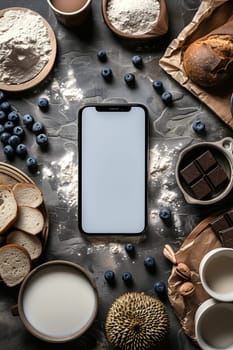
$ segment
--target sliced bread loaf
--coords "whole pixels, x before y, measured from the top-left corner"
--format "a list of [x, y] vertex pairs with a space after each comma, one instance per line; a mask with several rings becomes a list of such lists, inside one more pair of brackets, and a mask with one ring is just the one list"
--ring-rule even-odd
[[17, 215], [17, 203], [15, 199], [14, 195], [10, 187], [6, 185], [0, 185], [0, 234], [6, 232], [9, 227], [15, 222]]
[[43, 198], [42, 192], [40, 190], [35, 184], [29, 183], [17, 183], [13, 188], [13, 192], [18, 206], [27, 206], [31, 207], [36, 208], [42, 204]]
[[26, 206], [18, 206], [18, 213], [16, 222], [14, 223], [14, 227], [25, 232], [30, 234], [35, 235], [42, 231], [44, 224], [44, 218], [42, 214], [39, 209]]
[[32, 261], [36, 259], [41, 255], [42, 251], [42, 245], [41, 241], [38, 236], [35, 235], [35, 236], [19, 230], [15, 230], [13, 231], [12, 231], [8, 234], [6, 239], [7, 243], [12, 244], [17, 244], [24, 247], [28, 252]]
[[17, 285], [22, 282], [27, 275], [30, 271], [31, 267], [31, 260], [29, 255], [25, 248], [22, 247], [15, 244], [8, 244], [0, 248], [0, 275], [3, 281], [7, 286], [12, 287]]

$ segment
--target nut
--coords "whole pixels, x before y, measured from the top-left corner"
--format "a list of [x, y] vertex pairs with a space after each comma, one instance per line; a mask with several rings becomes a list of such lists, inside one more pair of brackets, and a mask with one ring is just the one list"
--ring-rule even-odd
[[176, 272], [177, 276], [178, 276], [186, 280], [190, 279], [191, 275], [191, 273], [189, 267], [184, 263], [178, 263], [178, 265], [176, 267]]
[[167, 243], [164, 247], [163, 251], [163, 255], [170, 261], [174, 264], [176, 265], [177, 263], [175, 254], [172, 247], [168, 244]]
[[179, 290], [179, 294], [183, 296], [188, 296], [192, 294], [193, 294], [193, 293], [195, 289], [195, 288], [192, 282], [184, 282], [181, 286], [180, 284]]

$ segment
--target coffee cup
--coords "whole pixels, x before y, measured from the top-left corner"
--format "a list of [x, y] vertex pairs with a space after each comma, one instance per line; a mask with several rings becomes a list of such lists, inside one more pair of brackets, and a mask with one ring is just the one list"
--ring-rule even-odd
[[62, 343], [73, 340], [81, 336], [92, 324], [97, 314], [98, 302], [98, 297], [96, 287], [87, 272], [80, 266], [72, 262], [60, 260], [55, 260], [41, 265], [32, 270], [21, 285], [18, 297], [17, 312], [26, 328], [31, 334], [40, 339], [48, 342], [57, 343]]
[[233, 321], [233, 303], [227, 303], [219, 302], [213, 299], [208, 299], [199, 306], [195, 314], [195, 334], [197, 342], [201, 349], [206, 350], [233, 350], [233, 333], [232, 329]]
[[202, 285], [206, 292], [213, 298], [220, 301], [227, 302], [233, 302], [233, 248], [217, 248], [208, 252], [202, 259], [199, 266], [199, 273]]
[[90, 11], [91, 5], [92, 0], [47, 0], [47, 2], [49, 6], [53, 11], [58, 21], [68, 27], [76, 27], [81, 25], [86, 19], [87, 18]]

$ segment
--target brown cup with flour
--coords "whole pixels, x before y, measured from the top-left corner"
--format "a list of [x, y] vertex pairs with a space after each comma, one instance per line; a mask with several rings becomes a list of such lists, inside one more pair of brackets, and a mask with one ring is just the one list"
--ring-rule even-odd
[[89, 13], [90, 13], [91, 4], [92, 0], [47, 0], [48, 4], [50, 7], [54, 12], [58, 21], [68, 27], [77, 27], [84, 23], [84, 22], [87, 18]]

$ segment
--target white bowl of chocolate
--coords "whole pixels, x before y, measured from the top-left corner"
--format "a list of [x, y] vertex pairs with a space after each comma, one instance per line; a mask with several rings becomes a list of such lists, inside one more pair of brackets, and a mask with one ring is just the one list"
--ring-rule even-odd
[[233, 148], [233, 138], [225, 138], [217, 142], [203, 142], [187, 147], [180, 153], [176, 167], [176, 181], [185, 198], [186, 202], [192, 204], [208, 205], [218, 202], [227, 196], [230, 192], [233, 186], [233, 181], [232, 177], [233, 169], [233, 156], [232, 152]]

